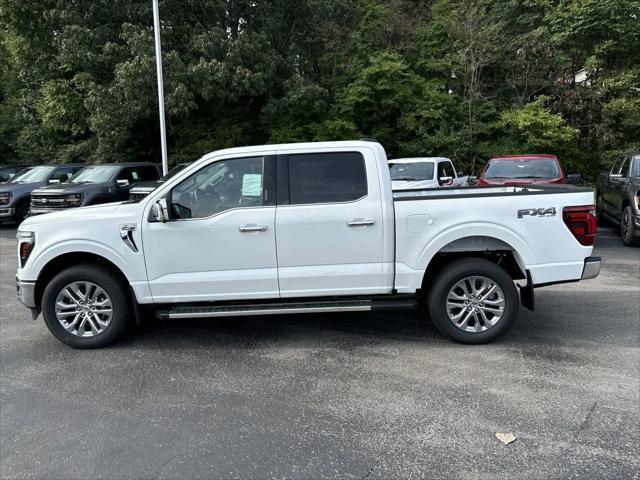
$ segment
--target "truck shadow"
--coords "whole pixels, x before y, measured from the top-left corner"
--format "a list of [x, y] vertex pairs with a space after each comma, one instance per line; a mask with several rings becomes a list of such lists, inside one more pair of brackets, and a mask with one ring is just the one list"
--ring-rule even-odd
[[154, 318], [145, 318], [143, 324], [137, 328], [124, 340], [117, 344], [121, 348], [153, 344], [168, 348], [182, 349], [186, 346], [197, 348], [231, 347], [236, 348], [250, 347], [260, 344], [285, 344], [326, 343], [335, 346], [336, 341], [351, 345], [378, 343], [382, 341], [392, 341], [430, 343], [438, 344], [444, 342], [451, 344], [450, 340], [444, 338], [435, 328], [425, 313], [418, 311], [407, 312], [381, 312], [326, 314], [255, 316], [203, 319], [158, 320]]

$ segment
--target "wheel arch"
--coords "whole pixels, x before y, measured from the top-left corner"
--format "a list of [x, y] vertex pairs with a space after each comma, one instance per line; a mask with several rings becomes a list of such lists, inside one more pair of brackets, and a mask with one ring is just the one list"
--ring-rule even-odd
[[513, 280], [522, 280], [527, 278], [526, 261], [522, 254], [522, 244], [519, 250], [509, 241], [496, 235], [468, 235], [453, 239], [445, 243], [441, 241], [437, 250], [434, 248], [425, 267], [421, 285], [422, 291], [427, 291], [440, 270], [453, 261], [462, 258], [482, 258], [490, 261], [500, 266], [510, 275]]
[[101, 266], [109, 271], [121, 282], [131, 299], [136, 299], [132, 294], [128, 280], [123, 270], [112, 261], [104, 256], [92, 252], [82, 251], [74, 251], [61, 254], [52, 258], [43, 266], [38, 275], [35, 286], [35, 297], [36, 305], [41, 306], [42, 297], [45, 289], [49, 282], [59, 273], [65, 269], [76, 265], [85, 264], [96, 264]]

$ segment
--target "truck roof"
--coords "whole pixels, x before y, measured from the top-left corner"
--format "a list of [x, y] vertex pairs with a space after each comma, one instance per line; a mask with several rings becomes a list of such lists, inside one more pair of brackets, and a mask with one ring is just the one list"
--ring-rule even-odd
[[552, 158], [557, 160], [559, 158], [555, 155], [551, 154], [518, 154], [516, 155], [499, 155], [491, 157], [490, 160], [497, 159], [504, 159], [508, 160], [511, 159], [515, 160], [529, 158]]
[[383, 148], [379, 143], [368, 141], [355, 140], [353, 141], [331, 141], [281, 144], [272, 144], [237, 147], [213, 151], [202, 156], [201, 158], [207, 157], [215, 153], [216, 155], [237, 154], [242, 154], [259, 152], [263, 152], [267, 150], [273, 150], [281, 152], [285, 152], [288, 150], [313, 149], [338, 149], [343, 150], [346, 148]]
[[413, 157], [411, 158], [400, 158], [389, 160], [389, 164], [402, 163], [416, 163], [431, 162], [446, 161], [450, 161], [450, 159], [446, 157]]

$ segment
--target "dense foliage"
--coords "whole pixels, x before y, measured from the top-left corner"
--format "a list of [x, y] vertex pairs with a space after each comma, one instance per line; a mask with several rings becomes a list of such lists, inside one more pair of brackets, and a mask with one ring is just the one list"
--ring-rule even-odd
[[[165, 0], [160, 2], [170, 162], [194, 159], [208, 151], [230, 146], [264, 143], [374, 137], [384, 144], [390, 156], [444, 155], [456, 159], [468, 172], [494, 153], [558, 153], [570, 170], [591, 174], [617, 151], [640, 147], [640, 2], [636, 0], [272, 0]], [[0, 0], [0, 162], [159, 160], [159, 136], [151, 0]]]

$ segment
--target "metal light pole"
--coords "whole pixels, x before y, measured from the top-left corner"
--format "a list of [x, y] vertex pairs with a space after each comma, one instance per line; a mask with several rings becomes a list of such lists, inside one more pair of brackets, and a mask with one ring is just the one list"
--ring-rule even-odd
[[162, 167], [163, 175], [167, 175], [168, 168], [165, 115], [164, 100], [163, 77], [161, 48], [160, 31], [159, 4], [159, 0], [153, 0], [154, 29], [156, 57], [157, 77], [159, 105], [160, 130], [161, 138], [162, 162]]

